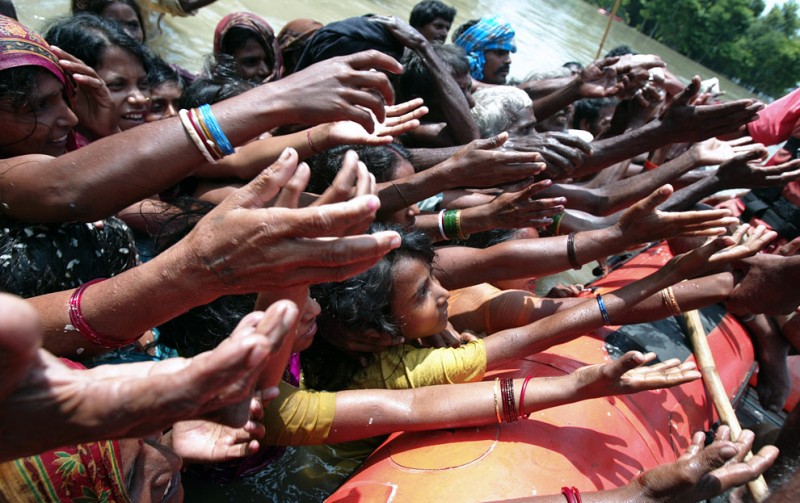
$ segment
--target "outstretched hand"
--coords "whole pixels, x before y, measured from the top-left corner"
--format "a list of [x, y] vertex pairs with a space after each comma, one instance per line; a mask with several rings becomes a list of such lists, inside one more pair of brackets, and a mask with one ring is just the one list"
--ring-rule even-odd
[[586, 156], [591, 155], [591, 145], [577, 137], [565, 133], [553, 132], [547, 133], [535, 133], [525, 136], [516, 136], [511, 138], [503, 145], [504, 149], [522, 152], [535, 152], [541, 155], [546, 167], [546, 174], [553, 179], [563, 179], [568, 177], [583, 164]]
[[583, 390], [582, 395], [589, 398], [627, 394], [675, 386], [700, 379], [701, 375], [693, 361], [681, 362], [677, 359], [672, 359], [650, 366], [643, 366], [656, 359], [656, 353], [643, 354], [637, 351], [630, 351], [613, 363], [592, 365], [578, 369], [575, 373], [579, 388]]
[[112, 135], [120, 131], [118, 124], [119, 118], [115, 104], [105, 83], [98, 75], [96, 71], [79, 59], [67, 52], [55, 46], [49, 46], [59, 59], [59, 63], [66, 71], [70, 73], [78, 86], [74, 106], [74, 110], [79, 120], [79, 125], [94, 134], [99, 138]]
[[458, 150], [453, 156], [435, 167], [444, 170], [448, 173], [447, 179], [453, 185], [447, 188], [466, 187], [480, 188], [493, 187], [526, 179], [539, 173], [545, 168], [541, 155], [534, 151], [511, 151], [504, 149], [500, 149], [508, 140], [508, 133], [500, 133], [499, 135], [486, 139], [475, 140]]
[[336, 145], [351, 145], [355, 144], [372, 145], [384, 145], [392, 142], [394, 138], [418, 127], [420, 123], [418, 119], [428, 113], [428, 108], [424, 106], [421, 97], [399, 104], [385, 107], [385, 120], [381, 123], [374, 118], [374, 114], [370, 113], [374, 120], [373, 129], [370, 134], [361, 124], [351, 121], [338, 121], [329, 125], [328, 134], [330, 143]]
[[721, 164], [716, 175], [724, 188], [760, 188], [778, 186], [782, 186], [789, 182], [800, 179], [800, 158], [780, 164], [771, 166], [760, 166], [760, 162], [765, 157], [760, 149], [741, 153]]
[[532, 198], [536, 193], [552, 185], [549, 178], [535, 183], [525, 183], [520, 187], [516, 187], [506, 190], [488, 203], [474, 207], [475, 211], [487, 212], [480, 218], [491, 228], [505, 228], [509, 229], [527, 227], [543, 227], [552, 224], [551, 217], [564, 211], [564, 206], [567, 200], [563, 197], [536, 199]]
[[699, 236], [716, 236], [724, 234], [729, 226], [739, 222], [738, 218], [731, 216], [730, 211], [725, 209], [681, 212], [666, 212], [656, 209], [662, 204], [667, 201], [674, 191], [669, 184], [661, 187], [642, 200], [633, 205], [624, 212], [616, 226], [621, 237], [628, 246], [636, 245], [680, 236], [684, 237]]
[[384, 26], [402, 45], [412, 50], [417, 50], [427, 42], [424, 36], [417, 30], [401, 19], [396, 16], [383, 16], [373, 15], [368, 19]]
[[702, 501], [755, 479], [766, 471], [774, 462], [778, 454], [778, 449], [773, 446], [765, 446], [747, 462], [743, 460], [752, 447], [755, 436], [750, 430], [743, 430], [736, 442], [731, 440], [729, 427], [721, 426], [717, 431], [713, 443], [704, 447], [705, 435], [702, 431], [695, 434], [691, 444], [687, 450], [677, 461], [648, 470], [634, 479], [629, 485], [639, 496], [638, 501], [649, 501], [667, 503], [686, 503]]
[[[766, 156], [766, 151], [763, 145], [759, 143], [753, 143], [752, 137], [746, 136], [730, 141], [724, 141], [712, 138], [695, 144], [691, 149], [696, 157], [697, 165], [702, 166], [719, 165], [734, 158], [739, 155], [748, 154], [754, 156], [753, 158], [762, 159]], [[759, 156], [755, 157], [757, 151]]]

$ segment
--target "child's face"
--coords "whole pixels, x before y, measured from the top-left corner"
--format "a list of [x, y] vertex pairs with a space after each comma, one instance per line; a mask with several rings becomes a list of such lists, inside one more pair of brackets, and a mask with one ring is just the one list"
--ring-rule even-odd
[[393, 288], [391, 305], [393, 313], [401, 325], [402, 335], [407, 339], [412, 339], [429, 336], [441, 332], [446, 328], [449, 291], [442, 287], [435, 277], [429, 264], [423, 260], [415, 258], [403, 258], [394, 264], [392, 272]]

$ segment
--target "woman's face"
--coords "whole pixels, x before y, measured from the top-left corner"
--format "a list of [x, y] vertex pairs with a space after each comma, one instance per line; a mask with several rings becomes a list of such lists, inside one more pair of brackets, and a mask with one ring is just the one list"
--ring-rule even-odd
[[442, 287], [438, 280], [434, 277], [432, 267], [422, 259], [405, 257], [398, 260], [394, 265], [392, 271], [392, 292], [391, 307], [395, 317], [400, 324], [403, 336], [407, 339], [414, 339], [429, 336], [441, 332], [446, 328], [448, 319], [447, 315], [449, 291]]
[[105, 49], [100, 65], [96, 70], [99, 76], [106, 84], [117, 109], [119, 127], [123, 131], [139, 125], [143, 124], [150, 95], [149, 85], [143, 64], [132, 54], [121, 48], [115, 46]]
[[269, 75], [272, 69], [268, 65], [266, 61], [266, 53], [264, 49], [254, 37], [250, 37], [243, 45], [234, 50], [232, 55], [239, 67], [239, 72], [242, 77], [249, 80], [253, 80], [262, 81]]
[[132, 7], [122, 2], [113, 2], [103, 9], [101, 16], [105, 18], [109, 18], [118, 21], [127, 34], [140, 43], [144, 42], [144, 32], [138, 17]]
[[181, 88], [176, 82], [168, 81], [151, 88], [150, 100], [148, 112], [145, 118], [146, 122], [152, 122], [178, 115], [177, 103], [181, 96], [182, 92]]
[[155, 502], [183, 502], [183, 488], [181, 482], [180, 470], [182, 465], [182, 459], [174, 452], [153, 439], [138, 440], [134, 439], [120, 440], [120, 447], [122, 454], [123, 471], [131, 501], [146, 503]]
[[0, 100], [0, 155], [7, 157], [30, 154], [42, 154], [57, 156], [66, 153], [68, 136], [79, 120], [66, 103], [63, 94], [63, 84], [52, 74], [46, 70], [37, 70], [35, 76], [36, 89], [21, 109], [17, 110], [11, 105]]

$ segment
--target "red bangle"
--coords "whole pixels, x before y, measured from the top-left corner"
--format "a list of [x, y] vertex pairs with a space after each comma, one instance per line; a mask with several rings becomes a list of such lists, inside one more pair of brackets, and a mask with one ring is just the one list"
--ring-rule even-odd
[[313, 153], [318, 154], [322, 152], [320, 151], [316, 148], [315, 147], [311, 138], [311, 129], [307, 129], [306, 131], [307, 135], [307, 142], [310, 148]]
[[565, 497], [568, 503], [582, 503], [582, 501], [579, 490], [575, 487], [568, 487], [564, 486], [566, 487], [562, 487], [561, 492]]
[[97, 278], [83, 284], [73, 292], [68, 303], [68, 312], [71, 324], [83, 337], [92, 343], [105, 348], [114, 349], [126, 346], [138, 340], [140, 336], [124, 341], [110, 339], [97, 333], [88, 323], [82, 313], [81, 308], [81, 303], [82, 297], [85, 291], [89, 286], [105, 280], [107, 278]]
[[519, 408], [518, 406], [519, 413], [518, 416], [520, 418], [528, 416], [523, 412], [524, 403], [524, 399], [529, 381], [534, 377], [532, 376], [527, 376], [524, 380], [521, 388]]
[[646, 160], [643, 167], [644, 167], [644, 169], [648, 171], [656, 169], [659, 167], [658, 165], [648, 160]]

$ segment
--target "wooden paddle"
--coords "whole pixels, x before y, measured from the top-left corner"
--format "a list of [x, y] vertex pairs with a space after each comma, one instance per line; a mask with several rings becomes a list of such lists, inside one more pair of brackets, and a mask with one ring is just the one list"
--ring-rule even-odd
[[[699, 314], [696, 309], [682, 314], [688, 329], [690, 342], [692, 346], [697, 366], [702, 375], [703, 381], [722, 422], [730, 427], [731, 433], [731, 439], [735, 441], [741, 434], [742, 430], [731, 403], [725, 390], [715, 364]], [[763, 502], [769, 495], [769, 490], [763, 475], [748, 483], [747, 486], [756, 502]], [[753, 456], [750, 451], [744, 460], [748, 460]]]

